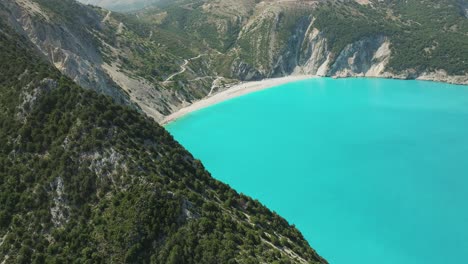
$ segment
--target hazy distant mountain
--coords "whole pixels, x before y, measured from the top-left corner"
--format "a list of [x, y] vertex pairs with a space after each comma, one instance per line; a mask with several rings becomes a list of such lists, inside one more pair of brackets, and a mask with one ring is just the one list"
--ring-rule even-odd
[[123, 11], [121, 12], [137, 10], [146, 7], [150, 6], [156, 3], [160, 2], [160, 0], [77, 0], [79, 1], [86, 4], [90, 4], [106, 8], [107, 9], [115, 11]]

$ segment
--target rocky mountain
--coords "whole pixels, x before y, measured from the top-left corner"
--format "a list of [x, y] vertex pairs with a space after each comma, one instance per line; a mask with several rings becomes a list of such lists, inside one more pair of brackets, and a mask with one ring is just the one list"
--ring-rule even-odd
[[0, 263], [60, 263], [77, 262], [102, 263], [326, 263], [308, 244], [297, 229], [256, 201], [238, 193], [216, 180], [156, 122], [184, 106], [243, 81], [297, 74], [343, 77], [359, 76], [432, 80], [467, 84], [468, 36], [467, 4], [465, 0], [187, 0], [161, 1], [145, 9], [124, 14], [70, 0], [1, 0], [0, 9]]
[[468, 58], [468, 25], [465, 0], [410, 0], [406, 1], [388, 0], [264, 0], [187, 0], [163, 1], [137, 12], [122, 14], [68, 0], [4, 0], [2, 4], [5, 16], [11, 26], [32, 41], [41, 52], [63, 73], [82, 86], [111, 96], [119, 102], [132, 105], [158, 121], [186, 105], [224, 89], [237, 82], [296, 74], [304, 74], [339, 77], [357, 76], [433, 80], [463, 84], [468, 84], [467, 62]]
[[[94, 90], [81, 88], [57, 69], [59, 61], [50, 59], [64, 50], [46, 51], [39, 43], [71, 48], [89, 55], [88, 60], [95, 59], [92, 49], [84, 50], [92, 40], [80, 42], [54, 42], [54, 37], [68, 36], [65, 30], [61, 36], [47, 31], [32, 43], [28, 33], [7, 25], [13, 23], [3, 18], [19, 15], [17, 9], [11, 13], [2, 13], [0, 24], [0, 263], [245, 263], [326, 263], [309, 246], [297, 229], [256, 201], [238, 193], [212, 178], [209, 173], [160, 126], [150, 118], [108, 96], [100, 95]], [[49, 22], [55, 18], [44, 13], [35, 4], [30, 7], [37, 17]], [[64, 53], [66, 60], [87, 63], [78, 59], [71, 53]], [[58, 23], [41, 30], [64, 30]], [[20, 15], [25, 23], [30, 18]], [[122, 94], [110, 94], [118, 97]]]

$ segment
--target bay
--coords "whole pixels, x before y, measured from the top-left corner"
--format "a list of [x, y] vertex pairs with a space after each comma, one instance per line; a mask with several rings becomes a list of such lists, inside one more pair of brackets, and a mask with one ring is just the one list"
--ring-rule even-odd
[[166, 127], [174, 137], [203, 163], [213, 176], [237, 190], [258, 200], [297, 226], [314, 249], [332, 264], [389, 264], [400, 263], [415, 264], [468, 263], [468, 87], [433, 82], [359, 78], [350, 79], [314, 78], [280, 86], [235, 98], [192, 113], [170, 124]]

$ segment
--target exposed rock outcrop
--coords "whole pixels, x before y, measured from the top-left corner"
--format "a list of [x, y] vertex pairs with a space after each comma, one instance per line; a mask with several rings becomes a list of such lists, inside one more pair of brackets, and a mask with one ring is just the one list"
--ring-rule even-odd
[[53, 200], [53, 206], [50, 207], [50, 213], [52, 217], [52, 223], [57, 227], [61, 227], [69, 221], [70, 209], [67, 202], [65, 189], [63, 180], [61, 177], [57, 177], [55, 181], [51, 185]]
[[[63, 73], [72, 79], [81, 86], [90, 89], [94, 89], [101, 93], [111, 96], [118, 102], [123, 103], [130, 103], [128, 96], [106, 75], [101, 66], [103, 62], [102, 54], [96, 41], [98, 41], [90, 30], [99, 31], [102, 26], [100, 22], [101, 20], [98, 14], [89, 8], [75, 2], [73, 8], [77, 8], [76, 12], [80, 14], [80, 21], [76, 21], [77, 28], [70, 27], [62, 21], [54, 17], [54, 14], [45, 9], [35, 2], [30, 0], [6, 0], [5, 5], [10, 12], [9, 20], [11, 25], [33, 42], [36, 46], [48, 59], [53, 64]], [[89, 28], [79, 28], [81, 24], [86, 24]]]
[[330, 58], [330, 52], [328, 48], [327, 40], [319, 31], [319, 30], [313, 27], [313, 23], [311, 23], [302, 44], [301, 51], [299, 58], [298, 64], [294, 70], [292, 74], [309, 74], [323, 76], [327, 74], [329, 68]]
[[380, 76], [385, 66], [385, 59], [388, 59], [390, 53], [388, 49], [388, 42], [385, 46], [385, 37], [378, 37], [376, 38], [366, 38], [346, 46], [337, 57], [335, 61], [331, 66], [328, 75], [340, 77], [361, 76]]
[[427, 73], [425, 72], [418, 76], [417, 79], [422, 80], [437, 81], [441, 81], [449, 83], [458, 84], [468, 84], [468, 76], [466, 75], [458, 75], [452, 76], [454, 75], [448, 75], [446, 71], [442, 70], [439, 70], [435, 72]]
[[[216, 80], [225, 79], [231, 83], [292, 75], [310, 75], [340, 77], [375, 77], [440, 81], [468, 85], [468, 75], [452, 76], [442, 69], [422, 72], [410, 68], [395, 72], [388, 68], [392, 55], [392, 39], [382, 33], [375, 35], [370, 34], [346, 45], [342, 50], [331, 52], [336, 41], [325, 32], [321, 32], [316, 24], [316, 9], [322, 1], [257, 1], [251, 0], [233, 3], [227, 0], [205, 2], [198, 10], [204, 14], [203, 19], [197, 20], [198, 25], [186, 25], [176, 29], [169, 28], [171, 34], [182, 34], [166, 42], [157, 42], [168, 35], [159, 36], [154, 27], [150, 32], [144, 32], [144, 26], [159, 27], [154, 24], [131, 25], [123, 15], [77, 3], [71, 0], [64, 0], [73, 10], [70, 18], [33, 0], [6, 0], [0, 3], [0, 15], [7, 17], [9, 24], [33, 43], [37, 48], [56, 68], [82, 86], [110, 96], [117, 102], [132, 105], [158, 121], [180, 109], [221, 89], [214, 89]], [[169, 53], [168, 45], [179, 42], [181, 37], [189, 37], [196, 45], [187, 54]], [[376, 6], [376, 1], [355, 1], [364, 6]], [[468, 10], [465, 2], [460, 1], [460, 12]], [[149, 59], [144, 57], [149, 53], [160, 54]], [[162, 17], [170, 17], [170, 11], [161, 12]], [[182, 33], [187, 28], [200, 31]], [[180, 26], [181, 21], [175, 20], [175, 27]]]
[[[49, 78], [45, 78], [36, 86], [32, 83], [23, 89], [21, 96], [21, 104], [17, 107], [19, 108], [16, 116], [20, 121], [24, 123], [27, 117], [30, 113], [31, 109], [33, 109], [37, 101], [43, 96], [49, 92], [57, 87], [57, 82], [54, 80]], [[28, 72], [27, 71], [22, 74], [27, 76]], [[21, 76], [18, 78], [20, 79], [23, 77]]]
[[[339, 54], [335, 55], [329, 49], [328, 40], [318, 29], [313, 26], [314, 20], [312, 19], [308, 28], [304, 31], [298, 30], [297, 34], [302, 32], [303, 37], [299, 37], [294, 33], [292, 39], [284, 52], [275, 55], [281, 63], [274, 66], [271, 71], [264, 73], [257, 72], [254, 67], [244, 67], [249, 74], [240, 74], [240, 71], [234, 71], [234, 75], [241, 79], [252, 80], [273, 76], [296, 75], [307, 74], [319, 76], [328, 76], [337, 78], [352, 77], [371, 77], [405, 79], [415, 79], [446, 82], [456, 84], [468, 84], [468, 75], [461, 75], [455, 76], [447, 74], [445, 70], [439, 70], [432, 72], [417, 72], [413, 69], [408, 69], [404, 71], [396, 73], [387, 68], [389, 62], [392, 54], [391, 47], [391, 40], [387, 37], [383, 35], [365, 37], [353, 43], [348, 44]], [[291, 54], [297, 54], [297, 60], [292, 59]], [[299, 39], [302, 44], [298, 46], [295, 44]], [[241, 60], [238, 64], [243, 65]]]

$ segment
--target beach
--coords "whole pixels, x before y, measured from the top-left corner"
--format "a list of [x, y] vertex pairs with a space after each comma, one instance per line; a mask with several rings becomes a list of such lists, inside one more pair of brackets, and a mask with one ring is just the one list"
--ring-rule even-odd
[[195, 102], [192, 104], [177, 111], [172, 114], [167, 116], [162, 120], [161, 124], [164, 125], [176, 120], [190, 113], [210, 106], [230, 99], [254, 92], [278, 86], [287, 83], [302, 80], [313, 78], [315, 76], [309, 75], [297, 75], [293, 76], [289, 76], [278, 78], [265, 79], [260, 81], [245, 82], [238, 84], [234, 85], [226, 90], [215, 94], [211, 96]]

